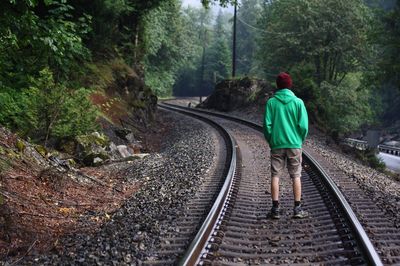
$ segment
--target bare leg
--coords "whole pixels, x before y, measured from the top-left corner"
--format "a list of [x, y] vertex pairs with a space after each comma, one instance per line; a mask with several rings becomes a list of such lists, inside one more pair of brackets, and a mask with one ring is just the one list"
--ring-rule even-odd
[[271, 192], [272, 200], [274, 201], [278, 201], [279, 199], [279, 177], [272, 177], [271, 184]]
[[[301, 179], [299, 176], [298, 178], [294, 178], [292, 179], [293, 181], [293, 188], [294, 200], [296, 201], [300, 201], [301, 199]], [[271, 186], [272, 188], [272, 185]]]

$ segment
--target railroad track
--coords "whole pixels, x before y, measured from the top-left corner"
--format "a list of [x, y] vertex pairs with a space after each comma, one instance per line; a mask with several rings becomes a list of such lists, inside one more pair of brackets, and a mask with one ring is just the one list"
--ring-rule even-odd
[[[268, 150], [259, 126], [253, 123], [235, 118], [236, 122], [204, 112], [200, 115], [180, 108], [162, 105], [164, 107], [195, 116], [203, 120], [212, 120], [213, 125], [221, 132], [228, 152], [226, 159], [229, 163], [224, 166], [222, 162], [217, 163], [227, 176], [223, 183], [214, 175], [211, 187], [200, 188], [198, 193], [188, 205], [183, 216], [178, 218], [174, 236], [166, 237], [163, 245], [154, 259], [144, 263], [155, 265], [176, 264], [179, 257], [182, 265], [208, 264], [215, 265], [297, 264], [324, 264], [357, 265], [361, 264], [376, 265], [382, 264], [378, 255], [359, 222], [341, 193], [317, 162], [306, 151], [302, 174], [303, 190], [303, 203], [311, 217], [301, 220], [291, 219], [293, 199], [289, 177], [282, 177], [281, 198], [281, 205], [286, 211], [280, 220], [270, 220], [265, 217], [271, 207], [269, 191], [269, 175]], [[205, 212], [212, 205], [211, 211], [206, 217]], [[205, 220], [200, 227], [198, 219]], [[217, 190], [222, 187], [221, 193], [217, 196]], [[214, 197], [218, 200], [212, 204]], [[193, 239], [190, 245], [189, 239]]]

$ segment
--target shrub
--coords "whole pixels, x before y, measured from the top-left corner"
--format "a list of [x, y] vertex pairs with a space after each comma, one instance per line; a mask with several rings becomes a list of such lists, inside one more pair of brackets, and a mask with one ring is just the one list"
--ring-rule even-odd
[[358, 158], [365, 163], [371, 167], [379, 171], [383, 172], [386, 170], [386, 166], [384, 162], [379, 158], [375, 155], [377, 155], [377, 151], [373, 149], [366, 149], [368, 150], [360, 151], [359, 151], [356, 153]]
[[342, 82], [337, 85], [322, 81], [320, 98], [318, 99], [316, 104], [321, 112], [321, 119], [332, 135], [340, 135], [345, 134], [357, 129], [364, 124], [372, 122], [374, 114], [370, 104], [371, 94], [367, 88], [363, 88], [360, 81], [361, 77], [358, 73], [349, 74], [344, 78]]
[[44, 140], [46, 143], [49, 138], [54, 138], [58, 139], [71, 137], [89, 132], [96, 129], [96, 119], [97, 113], [95, 108], [88, 99], [89, 90], [82, 88], [75, 90], [69, 89], [63, 84], [54, 81], [52, 72], [47, 67], [39, 72], [39, 77], [35, 78], [31, 78], [31, 88], [19, 90], [6, 88], [0, 88], [0, 101], [2, 104], [0, 111], [0, 123], [23, 136], [32, 137], [37, 140]]

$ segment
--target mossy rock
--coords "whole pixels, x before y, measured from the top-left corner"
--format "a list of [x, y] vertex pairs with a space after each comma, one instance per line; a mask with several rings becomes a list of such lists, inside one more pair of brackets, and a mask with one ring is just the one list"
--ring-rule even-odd
[[93, 166], [93, 162], [94, 158], [98, 157], [104, 160], [110, 159], [108, 153], [107, 155], [106, 149], [109, 145], [109, 139], [104, 135], [96, 132], [89, 135], [81, 135], [76, 138], [77, 146], [77, 153], [79, 160], [83, 162], [86, 165]]
[[73, 159], [68, 159], [68, 164], [72, 167], [76, 167], [77, 166], [77, 162]]
[[48, 152], [46, 148], [43, 146], [39, 145], [35, 145], [34, 147], [37, 152], [44, 157], [47, 157]]
[[7, 157], [11, 158], [12, 159], [19, 159], [21, 156], [15, 152], [15, 151], [11, 149], [7, 149]]
[[82, 135], [77, 137], [76, 139], [78, 143], [84, 147], [90, 147], [94, 145], [99, 145], [97, 146], [105, 147], [109, 144], [109, 140], [108, 137], [103, 134], [98, 134], [100, 133], [96, 132], [88, 135]]
[[268, 95], [273, 93], [273, 89], [266, 81], [257, 79], [253, 79], [246, 77], [241, 79], [227, 80], [222, 81], [216, 85], [214, 92], [202, 103], [197, 106], [203, 108], [215, 109], [221, 111], [228, 111], [237, 110], [246, 106], [248, 106], [254, 103], [255, 104], [265, 103]]
[[26, 146], [24, 142], [22, 140], [18, 139], [17, 140], [15, 145], [19, 152], [24, 152], [26, 148]]
[[68, 141], [64, 143], [60, 146], [61, 150], [67, 153], [72, 155], [75, 154], [76, 150], [76, 147], [77, 145], [75, 141]]

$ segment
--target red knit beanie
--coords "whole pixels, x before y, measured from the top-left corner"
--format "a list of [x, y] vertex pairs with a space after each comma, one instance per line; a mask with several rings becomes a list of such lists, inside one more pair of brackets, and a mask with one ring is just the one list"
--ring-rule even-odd
[[292, 86], [292, 80], [289, 74], [285, 73], [286, 72], [281, 72], [277, 77], [276, 81], [277, 87], [278, 89], [291, 88]]

